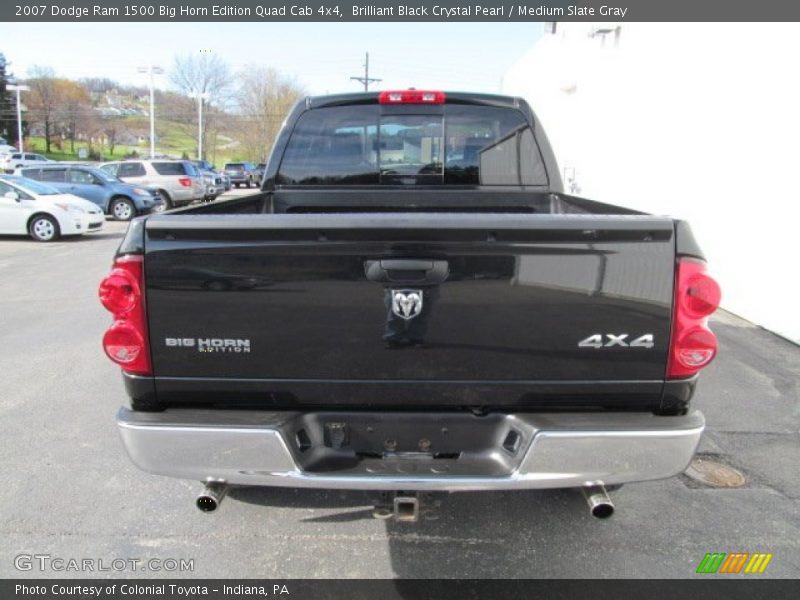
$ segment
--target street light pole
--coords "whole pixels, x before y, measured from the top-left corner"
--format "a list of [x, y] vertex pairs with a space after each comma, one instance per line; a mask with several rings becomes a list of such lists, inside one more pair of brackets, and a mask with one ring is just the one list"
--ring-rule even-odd
[[154, 100], [154, 74], [161, 74], [165, 71], [161, 67], [153, 65], [145, 67], [138, 67], [138, 73], [149, 73], [150, 107], [150, 157], [151, 159], [155, 158], [155, 123]]
[[21, 105], [20, 92], [25, 91], [29, 91], [30, 87], [26, 85], [20, 85], [8, 84], [5, 89], [12, 91], [16, 91], [16, 105], [17, 111], [18, 133], [18, 149], [20, 153], [24, 152], [23, 143], [22, 118], [21, 113]]
[[203, 95], [199, 94], [198, 97], [198, 161], [203, 159], [202, 147], [203, 131], [202, 109], [203, 105]]
[[188, 95], [192, 98], [197, 98], [198, 102], [198, 143], [197, 160], [203, 160], [202, 144], [203, 136], [203, 120], [202, 115], [203, 105], [203, 101], [208, 99], [209, 95], [207, 92], [193, 92]]

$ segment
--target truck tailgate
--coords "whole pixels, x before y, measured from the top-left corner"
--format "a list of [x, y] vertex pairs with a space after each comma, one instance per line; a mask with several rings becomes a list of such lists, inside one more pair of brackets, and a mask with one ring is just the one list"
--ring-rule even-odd
[[648, 216], [409, 213], [405, 214], [235, 215], [161, 215], [147, 219], [145, 246], [146, 299], [153, 366], [159, 397], [175, 391], [191, 397], [193, 379], [203, 384], [196, 389], [215, 401], [260, 400], [275, 404], [519, 404], [541, 398], [580, 398], [583, 393], [616, 401], [615, 389], [655, 398], [661, 394], [668, 350], [675, 253], [673, 220]]

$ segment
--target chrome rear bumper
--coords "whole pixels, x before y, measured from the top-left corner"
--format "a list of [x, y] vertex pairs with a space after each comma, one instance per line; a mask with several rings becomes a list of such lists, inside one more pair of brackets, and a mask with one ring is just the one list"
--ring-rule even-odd
[[[693, 456], [705, 424], [701, 412], [679, 417], [664, 417], [635, 413], [572, 413], [497, 415], [486, 417], [440, 413], [401, 415], [390, 413], [309, 413], [174, 409], [158, 413], [136, 412], [121, 408], [116, 419], [127, 452], [138, 467], [150, 473], [202, 481], [224, 481], [231, 484], [336, 489], [438, 491], [523, 489], [577, 487], [595, 484], [609, 485], [671, 477], [683, 471]], [[431, 452], [388, 452], [357, 455], [340, 446], [332, 451], [323, 431], [329, 422], [352, 423], [354, 445], [371, 432], [382, 438], [396, 426], [406, 435], [420, 423], [431, 423], [445, 435], [460, 436], [466, 445], [464, 451], [437, 457], [434, 451], [443, 440], [418, 440], [432, 445]], [[519, 436], [514, 444], [507, 444], [510, 430]]]

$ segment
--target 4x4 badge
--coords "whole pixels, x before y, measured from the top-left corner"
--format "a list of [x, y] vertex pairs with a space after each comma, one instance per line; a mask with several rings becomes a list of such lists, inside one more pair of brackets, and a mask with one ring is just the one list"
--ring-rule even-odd
[[401, 290], [391, 290], [392, 300], [392, 312], [399, 317], [406, 320], [412, 319], [421, 313], [423, 305], [423, 291], [418, 289], [403, 289]]

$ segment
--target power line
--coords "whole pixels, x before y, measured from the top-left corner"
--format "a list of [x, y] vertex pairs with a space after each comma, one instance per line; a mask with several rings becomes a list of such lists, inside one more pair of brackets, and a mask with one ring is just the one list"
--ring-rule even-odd
[[366, 52], [365, 57], [365, 61], [364, 65], [365, 71], [363, 77], [351, 76], [350, 79], [358, 81], [364, 85], [364, 92], [368, 91], [370, 83], [375, 83], [383, 81], [379, 78], [369, 78], [369, 54], [370, 53]]

